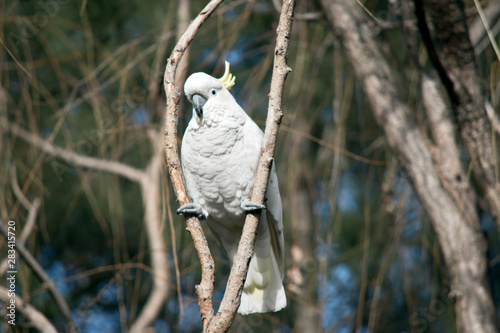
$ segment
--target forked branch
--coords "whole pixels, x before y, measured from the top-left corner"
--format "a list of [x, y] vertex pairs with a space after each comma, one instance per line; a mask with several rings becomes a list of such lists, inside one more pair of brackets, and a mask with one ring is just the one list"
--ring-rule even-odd
[[[214, 262], [209, 249], [207, 241], [198, 219], [194, 216], [186, 219], [188, 229], [192, 237], [202, 265], [202, 279], [197, 291], [204, 331], [209, 332], [224, 332], [228, 330], [232, 323], [239, 305], [250, 258], [253, 252], [256, 231], [259, 219], [259, 212], [247, 216], [236, 256], [233, 264], [223, 300], [216, 316], [213, 309], [214, 269]], [[286, 64], [295, 0], [284, 0], [277, 30], [277, 37], [266, 128], [264, 142], [258, 167], [252, 195], [252, 201], [263, 203], [266, 191], [275, 148], [279, 125], [282, 118], [281, 104], [285, 80], [290, 70]], [[175, 73], [179, 62], [185, 50], [202, 24], [223, 0], [212, 0], [191, 24], [178, 42], [167, 62], [164, 80], [164, 85], [167, 98], [167, 103], [165, 117], [165, 149], [168, 167], [173, 187], [180, 205], [190, 203], [182, 173], [177, 143], [178, 107], [181, 92], [175, 86]]]
[[[223, 0], [212, 0], [206, 6], [189, 26], [175, 46], [167, 62], [164, 78], [164, 87], [167, 99], [165, 115], [165, 151], [168, 168], [173, 188], [180, 205], [186, 204], [190, 202], [186, 189], [181, 167], [177, 142], [177, 133], [179, 102], [181, 94], [179, 89], [175, 85], [175, 81], [176, 71], [180, 61], [186, 49], [195, 36], [200, 27], [208, 18]], [[198, 218], [192, 216], [186, 219], [187, 227], [192, 236], [195, 247], [201, 262], [202, 274], [201, 283], [196, 287], [203, 324], [205, 331], [207, 327], [214, 314], [212, 297], [214, 288], [214, 272], [215, 268], [213, 259], [211, 255], [209, 247]]]
[[[274, 59], [274, 63], [269, 97], [268, 112], [264, 137], [264, 141], [258, 166], [251, 199], [254, 202], [263, 204], [266, 192], [276, 144], [279, 127], [283, 116], [281, 107], [285, 81], [287, 75], [291, 70], [287, 65], [287, 58], [295, 4], [295, 0], [284, 0], [277, 29], [277, 35]], [[224, 332], [228, 330], [233, 321], [240, 303], [243, 287], [247, 273], [250, 260], [253, 253], [256, 233], [260, 215], [260, 210], [255, 213], [247, 215], [242, 234], [221, 305], [209, 328], [208, 332]]]

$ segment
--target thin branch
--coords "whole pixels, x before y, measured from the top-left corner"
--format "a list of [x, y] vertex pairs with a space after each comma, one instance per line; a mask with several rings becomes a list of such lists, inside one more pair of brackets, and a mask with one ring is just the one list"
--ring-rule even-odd
[[[295, 4], [295, 0], [284, 0], [278, 25], [273, 70], [269, 98], [268, 113], [266, 121], [266, 129], [264, 135], [264, 141], [253, 188], [251, 200], [258, 203], [264, 203], [265, 196], [275, 149], [279, 127], [283, 114], [281, 107], [285, 81], [288, 74], [291, 70], [287, 65], [287, 58]], [[234, 260], [224, 296], [217, 314], [210, 324], [208, 332], [224, 332], [228, 330], [233, 321], [240, 303], [241, 296], [248, 269], [248, 265], [253, 252], [256, 233], [260, 212], [247, 215], [242, 234]]]
[[[488, 35], [484, 23], [484, 19], [486, 19], [487, 24], [491, 27], [496, 25], [500, 16], [500, 2], [496, 1], [489, 1], [482, 10], [484, 14], [484, 17], [478, 15], [469, 25], [469, 33], [471, 42], [475, 49], [483, 42], [489, 43], [489, 38], [484, 37]], [[492, 29], [493, 34], [495, 34], [495, 28]], [[479, 54], [476, 49], [476, 54]]]
[[491, 44], [496, 54], [498, 60], [500, 61], [500, 51], [498, 45], [492, 32], [489, 25], [488, 20], [478, 0], [474, 0], [474, 3], [476, 7], [487, 34]]
[[170, 229], [172, 246], [172, 251], [174, 262], [175, 271], [176, 277], [176, 284], [179, 304], [180, 312], [180, 316], [179, 325], [181, 325], [183, 321], [184, 315], [184, 306], [182, 297], [181, 282], [181, 275], [179, 265], [178, 254], [177, 256], [176, 234], [174, 224], [174, 220], [171, 207], [170, 200], [170, 190], [168, 187], [165, 189], [166, 195], [166, 201], [168, 217]]
[[0, 299], [3, 303], [8, 304], [10, 303], [11, 299], [15, 300], [16, 308], [25, 318], [29, 320], [30, 324], [40, 332], [43, 333], [57, 333], [56, 329], [48, 319], [40, 312], [34, 307], [28, 303], [25, 303], [21, 297], [16, 294], [13, 298], [11, 298], [9, 290], [2, 286], [0, 286]]
[[148, 133], [152, 142], [153, 150], [153, 155], [145, 173], [146, 176], [140, 184], [145, 213], [144, 219], [149, 245], [151, 260], [151, 265], [153, 272], [153, 286], [150, 294], [138, 317], [131, 326], [129, 332], [132, 333], [138, 333], [145, 332], [148, 326], [150, 326], [158, 316], [167, 298], [169, 289], [167, 284], [170, 279], [167, 260], [165, 260], [166, 252], [166, 246], [161, 232], [160, 193], [162, 162], [162, 149], [159, 135], [150, 130]]
[[[219, 5], [224, 0], [212, 0], [207, 5], [199, 14], [189, 26], [176, 45], [167, 62], [164, 78], [164, 86], [167, 99], [165, 115], [165, 151], [169, 173], [174, 191], [181, 206], [190, 202], [186, 189], [185, 182], [182, 173], [178, 150], [177, 137], [178, 113], [181, 92], [175, 85], [175, 78], [178, 65], [183, 56], [186, 49], [195, 36], [201, 26]], [[187, 227], [193, 239], [194, 244], [201, 262], [202, 272], [201, 282], [196, 288], [204, 329], [206, 329], [213, 316], [213, 301], [212, 301], [214, 286], [214, 262], [209, 249], [207, 241], [199, 221], [196, 217], [186, 218]]]
[[284, 125], [281, 126], [282, 131], [289, 132], [316, 143], [327, 148], [328, 150], [336, 151], [353, 159], [367, 164], [373, 165], [382, 166], [386, 164], [386, 162], [382, 160], [374, 160], [354, 153], [344, 148], [327, 141], [326, 141], [314, 136], [308, 132], [304, 131]]
[[[119, 162], [111, 161], [90, 157], [82, 156], [72, 151], [61, 148], [23, 129], [16, 124], [5, 121], [7, 130], [16, 136], [42, 150], [50, 155], [61, 158], [69, 163], [79, 166], [113, 173], [127, 178], [140, 184], [145, 213], [144, 221], [146, 228], [151, 256], [153, 275], [153, 285], [151, 293], [136, 321], [131, 325], [130, 332], [141, 332], [154, 321], [162, 307], [168, 294], [167, 280], [169, 276], [167, 263], [165, 259], [166, 248], [160, 232], [159, 202], [159, 189], [161, 169], [161, 156], [158, 149], [162, 147], [157, 142], [153, 142], [154, 155], [145, 171], [140, 170]], [[18, 250], [22, 252], [23, 244], [18, 244]], [[150, 137], [155, 135], [150, 131]]]
[[[39, 279], [42, 282], [46, 285], [48, 289], [50, 294], [60, 311], [66, 323], [66, 327], [68, 332], [78, 332], [77, 327], [72, 317], [70, 308], [63, 297], [59, 292], [53, 281], [51, 279], [36, 260], [31, 254], [25, 247], [24, 245], [19, 242], [16, 244], [15, 249]], [[0, 221], [0, 231], [7, 239], [8, 235], [8, 231], [3, 221]]]
[[35, 224], [35, 222], [41, 202], [39, 198], [37, 198], [32, 202], [29, 201], [21, 190], [18, 183], [17, 178], [17, 174], [15, 166], [13, 166], [11, 172], [12, 176], [11, 178], [12, 186], [14, 193], [23, 206], [28, 210], [28, 217], [25, 225], [24, 226], [18, 241], [24, 245]]
[[24, 141], [37, 147], [52, 156], [58, 157], [76, 166], [90, 168], [113, 173], [120, 175], [131, 180], [140, 182], [143, 177], [144, 172], [135, 168], [119, 162], [104, 160], [92, 157], [84, 156], [78, 154], [70, 150], [60, 148], [48, 141], [38, 136], [23, 129], [15, 123], [9, 122], [6, 120], [2, 120], [5, 129]]
[[[478, 42], [474, 44], [474, 51], [476, 55], [479, 55], [489, 46], [490, 42], [489, 38], [483, 38]], [[494, 36], [495, 35], [496, 36], [500, 31], [500, 20], [498, 20], [493, 26], [491, 30]], [[471, 35], [471, 42], [473, 41]]]
[[27, 74], [30, 79], [31, 79], [31, 74], [27, 71], [25, 67], [22, 66], [22, 65], [12, 52], [11, 52], [5, 44], [3, 40], [0, 37], [0, 44], [4, 47], [7, 52], [21, 69]]
[[[258, 214], [248, 214], [224, 297], [216, 317], [213, 316], [214, 262], [198, 219], [194, 217], [187, 218], [187, 225], [192, 237], [202, 265], [202, 280], [197, 290], [204, 330], [211, 332], [222, 332], [227, 330], [231, 325], [239, 305], [244, 282], [247, 272], [249, 260], [253, 252], [253, 245], [259, 217]], [[282, 118], [281, 103], [285, 78], [290, 70], [286, 64], [293, 12], [295, 0], [285, 0], [277, 31], [278, 35], [275, 53], [275, 62], [272, 79], [269, 105], [265, 136], [252, 196], [252, 202], [263, 202], [266, 190], [276, 142], [279, 124]], [[194, 37], [201, 25], [223, 0], [212, 0], [191, 24], [181, 38], [174, 49], [167, 63], [164, 79], [164, 83], [167, 99], [165, 119], [165, 149], [172, 184], [178, 200], [181, 205], [189, 203], [181, 168], [177, 143], [178, 106], [180, 98], [180, 92], [175, 86], [175, 73], [179, 62], [185, 50]]]
[[[294, 13], [294, 18], [295, 20], [306, 21], [316, 21], [322, 19], [324, 19], [324, 15], [325, 16], [323, 11], [317, 11], [313, 12], [309, 12], [297, 13], [299, 12]], [[282, 13], [282, 8], [281, 1], [279, 0], [272, 0], [272, 3], [275, 9], [278, 13]]]
[[[35, 224], [41, 202], [39, 198], [36, 198], [32, 203], [26, 198], [24, 194], [21, 190], [17, 181], [16, 169], [13, 165], [11, 172], [11, 180], [13, 191], [15, 195], [21, 203], [28, 211], [28, 216], [19, 238], [17, 240], [18, 243], [25, 244]], [[4, 274], [8, 268], [8, 258], [5, 258], [0, 265], [0, 277]]]
[[488, 117], [490, 120], [495, 131], [500, 135], [500, 122], [497, 117], [493, 108], [490, 102], [489, 101], [485, 101], [485, 107]]
[[[178, 0], [178, 6], [177, 13], [178, 17], [177, 34], [176, 39], [179, 40], [188, 27], [190, 19], [190, 0]], [[180, 60], [177, 72], [176, 73], [176, 85], [183, 86], [185, 81], [187, 77], [188, 70], [189, 56], [189, 49], [186, 49], [182, 59]]]

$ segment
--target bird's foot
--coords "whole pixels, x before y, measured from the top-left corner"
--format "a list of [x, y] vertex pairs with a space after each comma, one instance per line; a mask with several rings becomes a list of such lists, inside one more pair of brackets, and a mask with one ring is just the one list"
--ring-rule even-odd
[[176, 213], [179, 215], [193, 215], [197, 216], [200, 220], [206, 220], [208, 216], [208, 212], [199, 205], [200, 204], [194, 203], [190, 203], [184, 205], [177, 209]]
[[245, 199], [241, 202], [240, 206], [243, 211], [248, 214], [248, 213], [252, 213], [257, 211], [266, 209], [266, 206], [264, 205], [253, 202], [247, 199]]

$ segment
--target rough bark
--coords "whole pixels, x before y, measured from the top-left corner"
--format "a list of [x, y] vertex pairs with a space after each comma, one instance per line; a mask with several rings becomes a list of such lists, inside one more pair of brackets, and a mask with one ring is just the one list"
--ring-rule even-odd
[[[479, 76], [473, 47], [470, 40], [462, 0], [428, 0], [428, 9], [432, 23], [435, 27], [435, 37], [439, 50], [439, 59], [452, 85], [448, 89], [450, 96], [454, 96], [452, 99], [461, 138], [466, 152], [472, 164], [473, 175], [479, 186], [485, 200], [487, 209], [492, 215], [500, 230], [500, 184], [496, 178], [495, 169], [496, 164], [493, 146], [492, 127], [485, 108], [484, 91], [483, 82]], [[426, 45], [428, 49], [432, 47], [427, 41]]]
[[464, 219], [471, 225], [478, 224], [478, 216], [476, 212], [477, 202], [476, 196], [471, 186], [469, 178], [461, 162], [459, 147], [455, 139], [455, 134], [451, 118], [450, 110], [446, 105], [445, 99], [440, 88], [439, 81], [437, 77], [430, 74], [422, 74], [421, 81], [422, 98], [432, 136], [437, 146], [431, 148], [436, 167], [438, 172], [443, 186], [450, 195], [450, 199], [454, 201], [454, 205], [459, 208]]
[[481, 230], [477, 213], [473, 210], [463, 214], [463, 208], [456, 205], [455, 201], [442, 182], [426, 140], [407, 106], [402, 98], [387, 62], [374, 39], [371, 22], [358, 4], [351, 0], [321, 1], [335, 35], [340, 39], [355, 73], [363, 88], [377, 122], [383, 129], [387, 141], [409, 178], [430, 218], [439, 240], [452, 283], [452, 291], [456, 297], [457, 307], [457, 315], [462, 331], [467, 333], [480, 332], [497, 332], [495, 312], [486, 273], [486, 243]]

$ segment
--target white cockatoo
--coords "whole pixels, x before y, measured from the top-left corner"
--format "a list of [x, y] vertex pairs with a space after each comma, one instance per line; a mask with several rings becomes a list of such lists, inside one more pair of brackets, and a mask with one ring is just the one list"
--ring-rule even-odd
[[251, 195], [263, 140], [263, 132], [252, 120], [234, 99], [229, 90], [234, 85], [235, 79], [229, 72], [229, 63], [226, 61], [226, 72], [220, 80], [204, 73], [194, 73], [186, 80], [184, 88], [185, 94], [193, 106], [193, 115], [183, 137], [181, 151], [181, 161], [188, 192], [193, 202], [178, 208], [177, 214], [193, 214], [204, 220], [232, 263], [236, 254], [247, 212], [263, 209], [257, 231], [254, 253], [251, 259], [238, 313], [245, 314], [278, 311], [286, 306], [286, 297], [282, 281], [284, 273], [284, 247], [281, 200], [274, 164], [272, 167], [266, 195], [265, 206], [248, 201]]

